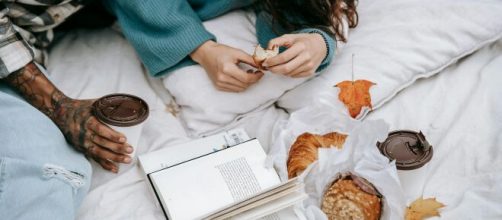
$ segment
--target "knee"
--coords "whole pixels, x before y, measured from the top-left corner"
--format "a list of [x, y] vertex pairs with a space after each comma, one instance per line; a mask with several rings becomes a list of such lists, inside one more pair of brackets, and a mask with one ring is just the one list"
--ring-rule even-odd
[[[78, 170], [76, 166], [70, 167], [67, 165], [61, 166], [50, 163], [40, 164], [25, 160], [7, 157], [0, 157], [0, 213], [6, 213], [5, 219], [34, 219], [40, 216], [46, 216], [46, 219], [73, 219], [76, 211], [80, 205], [88, 190], [90, 185], [90, 167], [88, 162], [80, 164]], [[56, 211], [53, 207], [59, 207]]]

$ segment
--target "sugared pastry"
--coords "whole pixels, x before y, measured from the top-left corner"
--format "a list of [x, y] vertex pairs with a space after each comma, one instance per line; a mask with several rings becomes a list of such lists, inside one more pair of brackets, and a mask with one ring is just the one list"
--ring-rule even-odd
[[327, 216], [329, 220], [376, 220], [380, 219], [382, 210], [381, 197], [382, 197], [371, 183], [364, 179], [355, 175], [349, 173], [335, 180], [325, 193], [321, 205], [321, 209]]

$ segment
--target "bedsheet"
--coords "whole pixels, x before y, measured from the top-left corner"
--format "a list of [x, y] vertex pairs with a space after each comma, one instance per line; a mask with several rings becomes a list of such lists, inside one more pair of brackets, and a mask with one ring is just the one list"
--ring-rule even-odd
[[442, 219], [502, 219], [502, 86], [502, 39], [451, 66], [432, 78], [420, 80], [411, 87], [402, 92], [388, 104], [368, 115], [368, 119], [383, 119], [390, 124], [391, 129], [404, 129], [421, 130], [429, 141], [433, 145], [434, 153], [432, 160], [426, 165], [425, 183], [414, 187], [404, 175], [400, 173], [401, 184], [404, 189], [408, 203], [422, 195], [426, 197], [435, 197], [446, 205], [441, 213]]
[[[502, 84], [502, 42], [498, 41], [455, 64], [434, 77], [417, 81], [414, 85], [403, 91], [386, 105], [368, 115], [369, 119], [383, 118], [394, 129], [407, 129], [422, 130], [434, 147], [435, 152], [433, 160], [427, 165], [427, 182], [418, 188], [408, 188], [404, 186], [408, 202], [422, 194], [427, 197], [434, 196], [447, 205], [442, 215], [448, 219], [502, 219], [502, 102], [500, 85]], [[76, 98], [91, 98], [114, 92], [127, 92], [140, 96], [149, 102], [152, 114], [145, 124], [138, 148], [138, 154], [152, 151], [189, 140], [180, 120], [167, 110], [163, 99], [155, 93], [148, 81], [134, 51], [120, 34], [110, 29], [94, 31], [78, 31], [68, 34], [51, 52], [49, 68], [53, 82], [69, 95]], [[160, 209], [148, 187], [136, 162], [118, 174], [108, 173], [93, 162], [93, 179], [91, 189], [79, 210], [77, 219], [164, 219]], [[270, 146], [272, 131], [277, 122], [289, 116], [284, 110], [272, 106], [259, 112], [244, 116], [235, 123], [224, 128], [243, 127], [253, 136], [257, 136], [264, 146]]]

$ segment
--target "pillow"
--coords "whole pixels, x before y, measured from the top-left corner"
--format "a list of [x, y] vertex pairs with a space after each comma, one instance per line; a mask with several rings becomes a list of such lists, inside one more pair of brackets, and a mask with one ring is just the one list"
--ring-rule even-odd
[[[175, 99], [180, 108], [180, 117], [185, 123], [188, 133], [192, 136], [201, 136], [240, 119], [242, 115], [253, 112], [260, 111], [273, 104], [284, 92], [293, 88], [308, 79], [295, 79], [276, 74], [266, 73], [260, 81], [243, 92], [239, 93], [229, 93], [216, 90], [203, 68], [199, 64], [178, 69], [166, 76], [163, 80], [164, 85]], [[256, 45], [258, 44], [255, 32], [255, 12], [234, 11], [209, 21], [203, 22], [206, 29], [215, 35], [219, 43], [225, 44], [233, 47], [241, 49], [250, 54], [252, 54]]]
[[[497, 0], [474, 1], [470, 0], [410, 0], [406, 1], [372, 0], [360, 0], [358, 7], [360, 21], [358, 26], [350, 32], [350, 40], [345, 46], [343, 52], [338, 54], [332, 64], [319, 76], [287, 93], [279, 99], [278, 105], [291, 112], [307, 105], [312, 98], [324, 92], [338, 93], [338, 89], [332, 87], [342, 81], [352, 79], [351, 69], [352, 55], [354, 53], [354, 79], [367, 79], [377, 84], [370, 89], [372, 100], [373, 109], [378, 108], [393, 97], [400, 91], [412, 84], [418, 79], [432, 76], [461, 58], [502, 37], [502, 3]], [[358, 118], [362, 118], [370, 111], [366, 108], [359, 114]]]

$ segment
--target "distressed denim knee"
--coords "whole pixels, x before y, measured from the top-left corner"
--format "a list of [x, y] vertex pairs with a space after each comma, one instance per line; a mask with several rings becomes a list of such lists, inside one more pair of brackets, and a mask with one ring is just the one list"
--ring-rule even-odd
[[55, 220], [60, 219], [74, 219], [76, 211], [87, 192], [90, 186], [91, 168], [90, 164], [83, 154], [75, 150], [68, 144], [60, 131], [49, 118], [27, 103], [6, 87], [0, 83], [0, 144], [0, 215], [2, 220], [19, 219]]
[[0, 158], [0, 211], [3, 219], [74, 219], [75, 213], [89, 186], [89, 174], [83, 173], [52, 164], [35, 164], [27, 161], [6, 157]]

